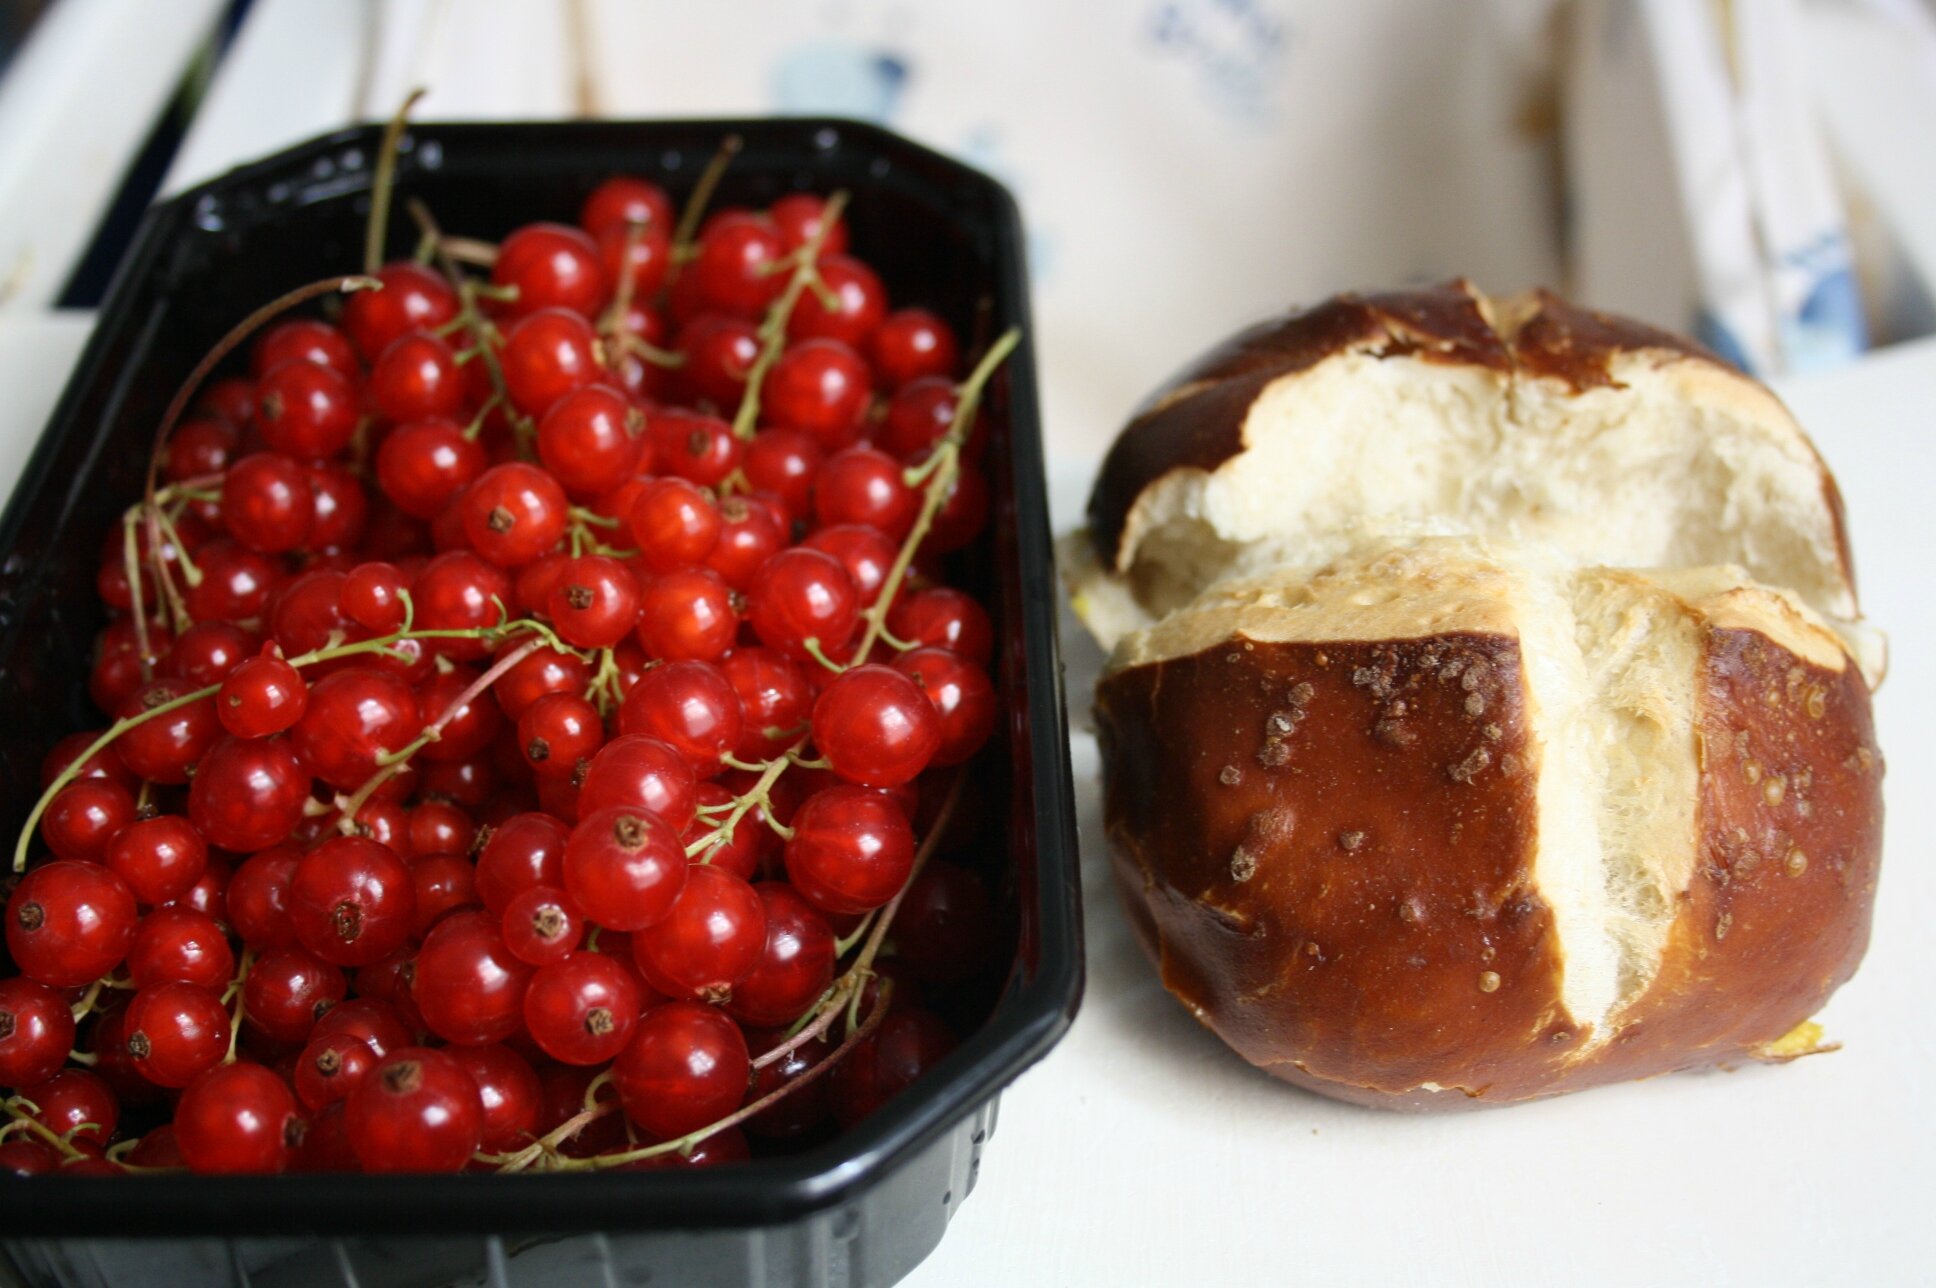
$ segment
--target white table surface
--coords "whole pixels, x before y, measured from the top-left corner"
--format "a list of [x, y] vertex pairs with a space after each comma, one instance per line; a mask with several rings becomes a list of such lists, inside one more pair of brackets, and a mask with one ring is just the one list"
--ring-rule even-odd
[[[1083, 852], [1088, 978], [1083, 1006], [1065, 1042], [1005, 1094], [976, 1188], [935, 1253], [905, 1282], [912, 1288], [1026, 1284], [1065, 1286], [1443, 1283], [1447, 1284], [1936, 1284], [1936, 1115], [1927, 1085], [1936, 1052], [1936, 936], [1928, 924], [1936, 901], [1936, 666], [1928, 520], [1936, 461], [1936, 342], [1921, 342], [1780, 389], [1836, 470], [1846, 498], [1866, 611], [1892, 635], [1892, 670], [1878, 697], [1878, 735], [1888, 765], [1885, 857], [1872, 946], [1860, 972], [1821, 1015], [1842, 1051], [1781, 1066], [1662, 1078], [1506, 1109], [1432, 1117], [1402, 1116], [1333, 1103], [1252, 1071], [1163, 992], [1119, 910], [1102, 848], [1097, 755], [1092, 736], [1078, 731], [1073, 750]], [[1073, 717], [1087, 724], [1087, 694], [1100, 657], [1066, 613], [1063, 634]], [[1090, 464], [1052, 463], [1058, 528], [1078, 518]]]

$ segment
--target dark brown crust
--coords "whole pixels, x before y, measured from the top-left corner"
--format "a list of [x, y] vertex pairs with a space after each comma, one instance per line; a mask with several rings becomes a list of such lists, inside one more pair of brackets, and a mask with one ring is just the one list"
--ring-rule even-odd
[[1806, 664], [1755, 631], [1717, 629], [1709, 634], [1700, 721], [1700, 864], [1674, 928], [1660, 972], [1624, 1019], [1616, 1040], [1580, 1078], [1559, 1089], [1742, 1062], [1813, 1015], [1855, 971], [1867, 947], [1881, 854], [1883, 766], [1875, 746], [1869, 690], [1852, 665], [1837, 673]]
[[1614, 1039], [1577, 1060], [1593, 1035], [1561, 1006], [1561, 952], [1550, 911], [1534, 890], [1535, 780], [1516, 641], [1504, 636], [1463, 634], [1371, 643], [1255, 643], [1240, 638], [1193, 655], [1129, 668], [1107, 677], [1096, 690], [1109, 850], [1130, 920], [1171, 992], [1244, 1057], [1279, 1077], [1338, 1098], [1393, 1108], [1446, 1109], [1519, 1100], [1675, 1070], [1742, 1062], [1810, 1016], [1854, 970], [1866, 945], [1880, 849], [1881, 800], [1867, 689], [1852, 666], [1839, 673], [1810, 666], [1752, 631], [1711, 633], [1700, 727], [1700, 862], [1655, 981], [1616, 1023]]
[[[1199, 654], [1119, 671], [1099, 685], [1096, 708], [1105, 766], [1105, 820], [1122, 892], [1171, 992], [1247, 1059], [1284, 1078], [1383, 1103], [1427, 1080], [1512, 1097], [1547, 1083], [1579, 1034], [1558, 1012], [1560, 969], [1550, 912], [1531, 890], [1535, 791], [1515, 642], [1500, 636], [1463, 634], [1394, 642], [1301, 644], [1234, 642]], [[1273, 740], [1272, 716], [1286, 717], [1293, 729]]]
[[1243, 425], [1253, 401], [1271, 382], [1338, 354], [1357, 351], [1383, 357], [1405, 356], [1561, 380], [1577, 391], [1615, 383], [1609, 373], [1614, 358], [1638, 350], [1664, 350], [1706, 360], [1734, 371], [1722, 358], [1687, 339], [1624, 318], [1575, 307], [1546, 291], [1537, 292], [1532, 310], [1522, 318], [1490, 319], [1475, 288], [1462, 278], [1432, 287], [1406, 291], [1343, 295], [1239, 333], [1174, 376], [1135, 415], [1113, 444], [1089, 498], [1089, 533], [1102, 566], [1119, 570], [1120, 543], [1132, 507], [1147, 487], [1176, 468], [1214, 469], [1243, 449]]

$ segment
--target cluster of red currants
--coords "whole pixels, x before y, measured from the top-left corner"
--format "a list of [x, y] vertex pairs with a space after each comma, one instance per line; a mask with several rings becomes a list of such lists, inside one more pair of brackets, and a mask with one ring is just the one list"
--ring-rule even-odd
[[[976, 873], [928, 855], [997, 716], [987, 612], [943, 579], [942, 557], [970, 543], [988, 516], [974, 410], [1010, 336], [959, 383], [957, 340], [922, 309], [889, 310], [881, 279], [848, 251], [842, 199], [792, 194], [761, 210], [721, 210], [687, 235], [658, 185], [615, 177], [591, 192], [577, 225], [531, 223], [494, 245], [446, 236], [422, 210], [419, 254], [356, 280], [335, 321], [284, 319], [255, 336], [247, 373], [214, 382], [158, 450], [152, 487], [106, 542], [97, 587], [112, 616], [92, 665], [91, 694], [115, 724], [66, 738], [51, 752], [15, 869], [37, 835], [47, 852], [6, 899], [5, 939], [18, 976], [0, 981], [0, 1167], [16, 1172], [456, 1171], [712, 1164], [861, 1118], [948, 1052], [954, 1036], [919, 998], [987, 965], [994, 918]], [[119, 1123], [123, 1106], [156, 1123], [138, 1134]]]

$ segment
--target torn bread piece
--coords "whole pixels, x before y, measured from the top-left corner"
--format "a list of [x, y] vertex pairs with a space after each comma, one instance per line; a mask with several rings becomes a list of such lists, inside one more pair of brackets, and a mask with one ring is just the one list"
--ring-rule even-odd
[[1096, 693], [1109, 847], [1129, 916], [1170, 990], [1244, 1057], [1284, 1079], [1361, 1103], [1433, 1109], [1525, 1099], [1648, 1074], [1805, 1054], [1795, 1035], [1862, 959], [1880, 857], [1882, 763], [1874, 742], [1869, 693], [1881, 670], [1881, 639], [1860, 617], [1836, 487], [1805, 437], [1770, 394], [1684, 342], [1538, 296], [1492, 302], [1459, 283], [1424, 293], [1341, 299], [1239, 337], [1160, 394], [1123, 434], [1091, 496], [1091, 528], [1061, 549], [1077, 612], [1112, 652]]

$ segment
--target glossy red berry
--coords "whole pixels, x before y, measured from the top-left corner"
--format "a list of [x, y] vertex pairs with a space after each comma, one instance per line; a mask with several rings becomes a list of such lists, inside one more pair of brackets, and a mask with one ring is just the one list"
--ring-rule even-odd
[[902, 1008], [889, 1012], [876, 1032], [863, 1040], [834, 1070], [831, 1076], [831, 1094], [836, 1116], [841, 1125], [851, 1127], [900, 1093], [952, 1051], [956, 1044], [952, 1032], [932, 1013], [916, 1008]]
[[[831, 763], [835, 773], [848, 781], [874, 787], [894, 787], [911, 781], [933, 761], [943, 745], [944, 724], [926, 693], [908, 674], [879, 664], [855, 667], [834, 678], [823, 690], [813, 707], [812, 726], [814, 744]], [[966, 726], [956, 732], [970, 738], [975, 730]]]
[[629, 933], [654, 923], [666, 915], [687, 879], [687, 861], [675, 831], [654, 813], [635, 808], [612, 807], [583, 814], [566, 845], [562, 884], [571, 897], [599, 925]]
[[760, 568], [747, 592], [747, 617], [762, 644], [793, 658], [811, 658], [808, 641], [814, 641], [822, 651], [830, 652], [844, 646], [855, 632], [859, 617], [859, 598], [851, 577], [837, 559], [820, 551], [795, 546], [776, 555]]
[[912, 866], [914, 843], [912, 829], [898, 805], [884, 793], [857, 786], [837, 785], [817, 792], [801, 805], [793, 820], [794, 835], [785, 843], [787, 875], [801, 895], [825, 912], [835, 914], [863, 913], [888, 902], [904, 885]]
[[737, 693], [718, 668], [704, 661], [683, 660], [666, 663], [650, 670], [627, 692], [618, 714], [621, 733], [647, 735], [671, 745], [705, 772], [719, 765], [738, 741], [743, 719]]
[[54, 796], [41, 818], [41, 838], [58, 858], [91, 863], [103, 862], [114, 837], [136, 820], [135, 798], [119, 781], [101, 776], [76, 779]]
[[[578, 656], [548, 648], [541, 648], [529, 654], [501, 676], [492, 691], [507, 718], [516, 721], [540, 698], [549, 694], [583, 694], [591, 677], [586, 663]], [[517, 641], [508, 647], [520, 647], [524, 641]]]
[[312, 1113], [346, 1099], [382, 1058], [369, 1044], [350, 1034], [334, 1033], [312, 1037], [297, 1058], [293, 1078], [294, 1088], [304, 1107]]
[[872, 379], [865, 361], [845, 344], [833, 339], [808, 339], [791, 344], [771, 368], [762, 394], [766, 415], [773, 422], [810, 433], [830, 450], [838, 450], [857, 440], [872, 392]]
[[877, 528], [854, 523], [818, 528], [802, 545], [835, 556], [848, 572], [863, 606], [871, 608], [880, 596], [899, 554], [899, 544]]
[[[349, 443], [358, 422], [358, 395], [350, 380], [335, 369], [312, 362], [290, 360], [270, 370], [259, 379], [255, 427], [270, 450], [303, 459], [320, 459], [337, 453]], [[224, 510], [233, 504], [230, 492], [224, 487]]]
[[524, 998], [524, 1020], [532, 1039], [547, 1056], [569, 1065], [597, 1065], [613, 1058], [627, 1045], [644, 1005], [644, 994], [634, 976], [614, 958], [598, 953], [576, 952], [538, 970]]
[[222, 926], [208, 914], [186, 907], [160, 907], [149, 912], [138, 924], [125, 960], [128, 976], [137, 988], [144, 989], [171, 982], [188, 983], [215, 990], [224, 989], [235, 973], [235, 957]]
[[491, 831], [478, 856], [476, 889], [486, 908], [501, 915], [515, 896], [535, 886], [562, 887], [563, 854], [571, 829], [556, 817], [536, 811], [516, 814]]
[[534, 969], [513, 955], [504, 942], [498, 917], [481, 910], [459, 910], [448, 915], [427, 933], [416, 960], [412, 995], [429, 1030], [445, 1040], [463, 1046], [503, 1041], [515, 1034], [522, 1023], [522, 1000]]
[[[347, 380], [354, 380], [358, 372], [356, 354], [344, 333], [325, 322], [310, 318], [292, 318], [278, 322], [263, 332], [252, 347], [249, 366], [258, 383], [247, 402], [259, 401], [261, 379], [267, 373], [286, 363], [305, 362], [324, 366]], [[233, 419], [238, 410], [230, 401], [240, 399], [239, 391], [232, 388], [210, 389], [206, 400], [221, 413]]]
[[169, 708], [127, 729], [114, 748], [133, 772], [152, 782], [188, 782], [188, 772], [224, 731], [215, 717], [215, 704], [207, 696], [184, 702], [197, 691], [188, 681], [165, 677], [145, 685], [119, 709], [123, 720], [165, 707]]
[[459, 418], [466, 404], [464, 377], [449, 344], [433, 335], [417, 332], [398, 336], [382, 353], [371, 369], [368, 390], [369, 398], [378, 415], [393, 423]]
[[478, 1149], [487, 1152], [509, 1152], [529, 1144], [536, 1137], [543, 1108], [543, 1085], [529, 1061], [515, 1050], [502, 1044], [450, 1047], [447, 1052], [463, 1066], [477, 1086], [484, 1117]]
[[566, 643], [584, 649], [609, 648], [631, 633], [640, 615], [640, 593], [637, 580], [623, 563], [604, 555], [585, 555], [566, 560], [548, 597], [548, 613], [557, 632]]
[[801, 520], [810, 514], [813, 487], [828, 452], [817, 437], [802, 430], [783, 427], [774, 427], [760, 430], [748, 446], [743, 467], [752, 488], [775, 495], [783, 502], [790, 517]]
[[699, 241], [695, 258], [684, 270], [692, 290], [705, 307], [748, 319], [758, 319], [785, 284], [785, 276], [775, 269], [785, 250], [778, 229], [766, 218], [743, 212], [725, 212], [711, 220]]
[[704, 314], [688, 320], [678, 333], [677, 348], [683, 360], [677, 371], [679, 386], [695, 403], [725, 412], [737, 411], [745, 385], [762, 347], [756, 324], [742, 318], [718, 314]]
[[461, 500], [466, 537], [479, 555], [501, 567], [515, 567], [530, 562], [554, 546], [564, 535], [570, 503], [556, 479], [539, 467], [520, 462], [511, 462], [490, 468], [473, 483]]
[[761, 882], [754, 886], [765, 908], [767, 932], [759, 963], [735, 987], [730, 1006], [733, 1015], [747, 1024], [773, 1027], [790, 1025], [808, 1010], [832, 982], [837, 950], [835, 936], [824, 914], [806, 901], [794, 887], [784, 882]]
[[302, 548], [308, 541], [315, 516], [315, 500], [305, 467], [295, 456], [264, 452], [244, 457], [228, 468], [223, 485], [224, 496], [223, 519], [229, 534], [246, 549], [262, 553], [278, 553]]
[[672, 828], [683, 829], [693, 818], [697, 777], [691, 763], [675, 748], [658, 739], [642, 735], [622, 735], [609, 741], [593, 758], [584, 775], [579, 798], [581, 815], [613, 807], [650, 811]]
[[507, 332], [501, 362], [508, 394], [515, 408], [528, 415], [540, 416], [563, 395], [600, 379], [599, 345], [591, 324], [580, 314], [559, 308], [544, 308], [520, 318]]
[[253, 634], [232, 623], [211, 621], [193, 623], [175, 641], [161, 668], [161, 674], [186, 679], [195, 689], [222, 683], [242, 662], [255, 653], [259, 642]]
[[938, 648], [917, 648], [901, 655], [893, 664], [894, 669], [912, 679], [930, 701], [940, 721], [941, 741], [930, 763], [945, 766], [963, 763], [984, 745], [993, 732], [998, 718], [997, 695], [986, 673], [976, 664], [954, 653]]
[[757, 646], [737, 648], [718, 663], [718, 667], [739, 696], [743, 716], [740, 736], [733, 749], [736, 756], [746, 761], [763, 761], [780, 753], [804, 732], [812, 709], [813, 693], [803, 664], [775, 651]]
[[287, 836], [301, 818], [304, 804], [309, 799], [310, 777], [286, 742], [280, 739], [241, 739], [230, 737], [216, 743], [202, 758], [190, 786], [188, 818], [212, 845], [233, 851], [248, 852], [263, 849]]
[[0, 980], [0, 1087], [20, 1087], [41, 1082], [59, 1073], [75, 1043], [76, 1024], [67, 1000], [50, 986], [22, 976]]
[[745, 1097], [751, 1066], [745, 1039], [738, 1025], [720, 1010], [697, 1002], [669, 1001], [646, 1011], [612, 1066], [613, 1080], [628, 1118], [651, 1135], [671, 1139], [696, 1130], [736, 1110]]
[[257, 949], [294, 946], [298, 943], [289, 916], [290, 887], [302, 853], [294, 846], [278, 844], [249, 857], [234, 872], [227, 891], [227, 908], [230, 924], [246, 946]]
[[295, 1096], [284, 1079], [262, 1065], [241, 1061], [208, 1069], [184, 1091], [175, 1111], [174, 1128], [181, 1155], [192, 1171], [205, 1174], [268, 1174], [286, 1170], [303, 1139], [304, 1122]]
[[708, 569], [678, 568], [651, 579], [642, 592], [637, 627], [638, 640], [650, 656], [667, 661], [694, 660], [711, 661], [721, 657], [735, 642], [740, 622], [733, 591], [720, 576]]
[[642, 459], [646, 416], [626, 395], [606, 385], [594, 384], [564, 394], [544, 412], [538, 425], [536, 445], [540, 460], [570, 495], [583, 499], [595, 498], [648, 463]]
[[360, 836], [334, 836], [301, 858], [290, 886], [289, 919], [299, 942], [315, 956], [339, 966], [368, 965], [387, 957], [409, 940], [414, 926], [415, 888], [408, 866], [388, 847]]
[[[453, 551], [431, 559], [416, 576], [412, 586], [417, 628], [428, 630], [463, 630], [498, 625], [512, 596], [512, 584], [500, 569], [469, 551]], [[442, 639], [429, 642], [435, 652], [460, 660], [481, 658], [491, 650], [482, 640]]]
[[402, 423], [384, 437], [376, 455], [377, 485], [398, 509], [417, 519], [431, 519], [486, 469], [485, 450], [466, 436], [460, 426], [444, 419]]
[[826, 338], [840, 341], [862, 353], [886, 315], [887, 295], [879, 277], [864, 263], [844, 255], [826, 253], [817, 263], [828, 296], [810, 289], [801, 296], [788, 323], [789, 336], [796, 339]]
[[341, 969], [299, 948], [281, 948], [264, 951], [256, 960], [244, 982], [242, 997], [246, 1021], [276, 1041], [295, 1044], [306, 1042], [318, 1020], [347, 996], [347, 981]]
[[699, 564], [709, 554], [718, 538], [722, 522], [717, 505], [708, 493], [686, 480], [666, 478], [653, 480], [639, 491], [628, 516], [629, 527], [639, 551], [638, 560], [650, 572], [662, 573]]
[[815, 492], [815, 512], [820, 525], [857, 524], [875, 528], [897, 543], [906, 536], [921, 508], [922, 498], [903, 478], [904, 465], [889, 454], [869, 447], [851, 447], [835, 453], [824, 464]]
[[516, 230], [501, 243], [491, 272], [494, 285], [516, 289], [515, 297], [506, 302], [506, 311], [518, 317], [546, 308], [568, 309], [587, 318], [597, 313], [609, 297], [611, 283], [597, 245], [584, 231], [560, 223], [530, 223]]
[[665, 281], [671, 262], [671, 228], [649, 225], [637, 230], [624, 226], [608, 228], [596, 237], [600, 259], [607, 280], [616, 285], [629, 276], [634, 300], [650, 299]]
[[670, 997], [694, 999], [721, 1006], [731, 1000], [733, 987], [760, 963], [766, 943], [765, 907], [755, 889], [740, 877], [706, 863], [691, 866], [686, 884], [667, 916], [632, 936], [633, 958], [649, 985]]
[[222, 683], [213, 705], [220, 724], [230, 734], [243, 738], [265, 737], [289, 729], [300, 719], [308, 703], [308, 687], [299, 671], [281, 657], [267, 654], [244, 660]]
[[675, 217], [672, 199], [659, 184], [634, 176], [615, 176], [600, 183], [587, 198], [580, 212], [579, 223], [594, 239], [614, 228], [622, 229], [628, 224], [637, 222], [670, 230]]
[[[187, 607], [196, 620], [244, 621], [261, 617], [278, 579], [280, 569], [268, 556], [230, 540], [212, 541], [196, 554], [202, 579], [186, 591]], [[313, 518], [313, 495], [310, 500]]]
[[653, 414], [649, 422], [653, 458], [657, 472], [682, 478], [702, 487], [716, 487], [739, 467], [745, 447], [722, 418], [666, 408]]
[[164, 813], [150, 819], [138, 819], [117, 833], [106, 849], [106, 866], [127, 883], [138, 903], [152, 906], [182, 897], [196, 882], [209, 860], [209, 848], [189, 820], [176, 813]]
[[444, 1051], [411, 1046], [392, 1053], [371, 1070], [345, 1104], [349, 1140], [363, 1169], [368, 1173], [455, 1172], [463, 1169], [482, 1142], [484, 1111], [477, 1084], [463, 1064]]
[[290, 741], [303, 763], [316, 778], [345, 792], [354, 791], [379, 768], [380, 757], [407, 747], [424, 728], [416, 694], [403, 679], [387, 671], [360, 667], [329, 674], [311, 688], [304, 712], [290, 731]]
[[908, 308], [889, 313], [874, 333], [869, 353], [873, 367], [883, 386], [894, 390], [922, 377], [951, 375], [958, 361], [958, 347], [952, 330], [935, 314], [923, 309]]
[[583, 773], [604, 742], [604, 725], [595, 706], [575, 693], [555, 693], [546, 695], [532, 704], [518, 721], [518, 745], [528, 766], [541, 778], [572, 779]]
[[820, 249], [823, 256], [833, 256], [846, 249], [848, 242], [848, 230], [844, 220], [838, 221], [822, 235], [822, 226], [825, 222], [826, 199], [810, 193], [792, 193], [777, 199], [770, 208], [769, 216], [787, 250], [803, 249], [818, 235], [822, 236]]
[[410, 331], [433, 331], [455, 318], [459, 306], [455, 293], [441, 276], [408, 260], [384, 265], [372, 275], [382, 283], [382, 290], [353, 292], [344, 303], [341, 326], [364, 361], [373, 361], [395, 340]]
[[[828, 1078], [820, 1076], [801, 1084], [802, 1078], [824, 1062], [834, 1048], [825, 1038], [816, 1038], [791, 1048], [783, 1057], [757, 1069], [747, 1099], [757, 1101], [785, 1087], [791, 1088], [784, 1097], [745, 1121], [747, 1133], [770, 1140], [792, 1140], [821, 1126], [832, 1114]], [[765, 1029], [747, 1033], [750, 1051], [757, 1057], [788, 1040], [783, 1029]]]
[[230, 1015], [216, 990], [193, 984], [167, 983], [140, 990], [131, 1002], [127, 1014], [127, 1048], [137, 1071], [151, 1083], [166, 1088], [184, 1088], [203, 1072], [221, 1062], [229, 1047]]
[[506, 906], [503, 916], [503, 933], [506, 945], [515, 956], [530, 965], [541, 967], [562, 960], [576, 949], [583, 938], [587, 922], [585, 915], [563, 889], [550, 886], [533, 886], [521, 892]]
[[722, 523], [717, 540], [705, 559], [705, 566], [719, 576], [730, 588], [743, 591], [751, 582], [759, 567], [786, 546], [791, 520], [783, 506], [773, 498], [732, 495], [723, 499], [719, 506]]
[[12, 892], [6, 907], [6, 945], [14, 964], [28, 977], [55, 988], [79, 987], [105, 975], [121, 962], [133, 938], [136, 921], [136, 900], [124, 881], [106, 868], [95, 864], [61, 860], [30, 870]]

